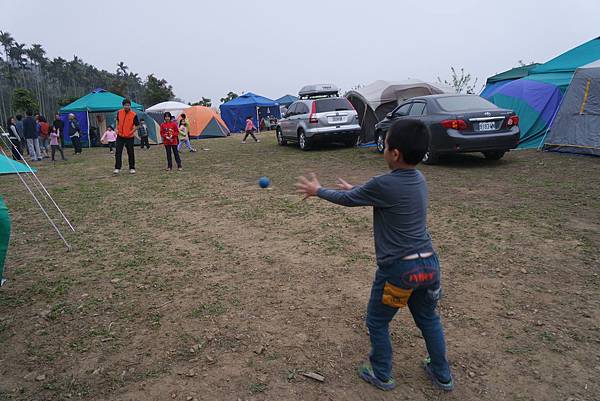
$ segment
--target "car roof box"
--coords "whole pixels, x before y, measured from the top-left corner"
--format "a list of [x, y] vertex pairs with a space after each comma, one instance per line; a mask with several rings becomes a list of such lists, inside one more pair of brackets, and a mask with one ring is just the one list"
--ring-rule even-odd
[[336, 85], [330, 84], [315, 84], [311, 85], [307, 85], [301, 88], [299, 95], [301, 99], [306, 99], [318, 97], [325, 97], [338, 96], [339, 90]]

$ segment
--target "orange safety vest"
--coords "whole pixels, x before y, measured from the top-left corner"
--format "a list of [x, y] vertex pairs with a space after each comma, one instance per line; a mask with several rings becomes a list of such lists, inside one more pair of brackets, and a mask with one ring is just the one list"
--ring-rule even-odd
[[118, 136], [125, 138], [132, 138], [134, 135], [134, 121], [136, 114], [132, 109], [128, 113], [123, 109], [119, 110], [117, 117], [118, 119]]

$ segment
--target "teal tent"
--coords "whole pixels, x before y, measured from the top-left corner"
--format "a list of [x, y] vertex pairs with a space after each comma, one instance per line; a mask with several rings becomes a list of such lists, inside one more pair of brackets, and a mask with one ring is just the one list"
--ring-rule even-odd
[[[89, 146], [89, 147], [99, 145], [99, 140], [106, 127], [104, 123], [105, 119], [102, 113], [109, 113], [117, 111], [122, 108], [123, 97], [107, 91], [101, 88], [97, 88], [88, 94], [65, 106], [60, 109], [61, 118], [65, 124], [65, 127], [68, 126], [68, 114], [72, 113], [76, 116], [82, 132], [81, 141]], [[136, 111], [144, 111], [144, 106], [132, 101], [131, 108]], [[64, 131], [64, 141], [66, 145], [71, 143], [69, 136]]]
[[550, 128], [561, 104], [565, 92], [570, 83], [577, 68], [600, 59], [600, 36], [568, 51], [543, 64], [536, 66], [528, 71], [528, 75], [520, 79], [514, 80], [490, 90], [484, 90], [482, 96], [502, 108], [512, 109], [519, 117], [519, 123], [521, 134], [519, 148], [539, 148], [543, 143], [546, 134]]
[[3, 155], [0, 155], [0, 175], [22, 173], [28, 173], [33, 172], [38, 172], [35, 168], [30, 169], [27, 165], [13, 160]]

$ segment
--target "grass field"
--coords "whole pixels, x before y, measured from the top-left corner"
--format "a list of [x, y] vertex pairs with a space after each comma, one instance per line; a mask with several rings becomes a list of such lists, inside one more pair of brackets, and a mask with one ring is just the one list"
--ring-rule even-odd
[[[391, 394], [375, 390], [356, 377], [355, 368], [366, 356], [369, 348], [364, 316], [375, 265], [370, 208], [344, 208], [313, 199], [299, 203], [293, 187], [297, 175], [315, 171], [324, 185], [333, 185], [337, 176], [357, 184], [386, 171], [382, 157], [370, 149], [327, 148], [304, 153], [295, 147], [278, 147], [271, 132], [259, 143], [239, 144], [239, 136], [202, 142], [210, 150], [183, 154], [184, 172], [165, 172], [164, 150], [160, 147], [136, 153], [138, 174], [112, 177], [113, 159], [104, 149], [84, 150], [84, 155], [54, 164], [39, 162], [39, 175], [78, 230], [67, 237], [75, 249], [68, 253], [15, 175], [0, 177], [0, 192], [11, 212], [13, 225], [5, 276], [10, 280], [0, 291], [0, 400], [493, 400], [598, 400], [600, 391], [600, 159], [526, 151], [512, 152], [499, 162], [488, 162], [479, 156], [456, 156], [437, 166], [421, 166], [430, 188], [429, 228], [442, 262], [444, 295], [440, 308], [446, 331], [449, 355], [457, 387], [451, 395], [433, 389], [419, 365], [425, 354], [424, 343], [406, 310], [398, 315], [391, 327], [394, 346], [394, 373], [399, 385]], [[273, 189], [259, 189], [257, 179], [264, 174], [273, 180]], [[325, 375], [323, 384], [303, 376], [304, 371]]]

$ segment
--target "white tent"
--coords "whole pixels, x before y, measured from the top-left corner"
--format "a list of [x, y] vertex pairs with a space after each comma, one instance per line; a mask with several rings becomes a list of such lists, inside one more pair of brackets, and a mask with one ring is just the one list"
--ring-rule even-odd
[[[173, 101], [165, 101], [167, 102], [162, 102], [154, 105], [146, 109], [146, 112], [151, 113], [159, 113], [161, 114], [166, 112], [170, 112], [174, 117], [178, 117], [182, 113], [184, 109], [191, 107], [189, 105], [181, 102]], [[162, 117], [157, 121], [162, 122]]]
[[402, 102], [413, 97], [433, 94], [450, 93], [456, 93], [453, 89], [443, 84], [435, 83], [430, 83], [416, 79], [411, 79], [403, 81], [396, 81], [378, 80], [364, 87], [350, 91], [345, 95], [357, 111], [359, 116], [359, 120], [361, 127], [361, 142], [369, 142], [374, 140], [374, 128], [375, 124], [384, 118], [387, 113], [391, 111]]

